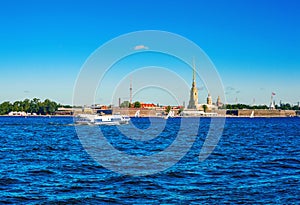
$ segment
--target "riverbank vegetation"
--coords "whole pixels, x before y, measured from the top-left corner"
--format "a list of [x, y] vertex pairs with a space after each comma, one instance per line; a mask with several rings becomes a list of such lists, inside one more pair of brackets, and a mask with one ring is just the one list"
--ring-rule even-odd
[[4, 102], [0, 104], [0, 115], [5, 115], [13, 111], [18, 112], [35, 113], [38, 115], [44, 115], [48, 114], [51, 115], [55, 113], [56, 110], [57, 112], [58, 107], [62, 107], [62, 105], [48, 99], [46, 99], [43, 101], [37, 98], [35, 98], [31, 100], [30, 99], [26, 99], [22, 101], [16, 101], [12, 103], [8, 101]]
[[[266, 105], [254, 105], [238, 104], [227, 104], [222, 107], [225, 108], [229, 110], [236, 109], [268, 109], [270, 108]], [[288, 103], [282, 103], [278, 105], [275, 105], [275, 109], [284, 110], [300, 110], [299, 105], [292, 105]]]

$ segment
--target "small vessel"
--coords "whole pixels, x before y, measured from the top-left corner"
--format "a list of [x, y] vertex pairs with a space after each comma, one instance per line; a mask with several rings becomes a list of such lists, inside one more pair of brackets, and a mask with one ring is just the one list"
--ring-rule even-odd
[[250, 117], [250, 118], [254, 118], [254, 111], [252, 111]]
[[136, 119], [137, 118], [140, 117], [140, 110], [137, 110], [135, 114]]
[[112, 115], [104, 115], [86, 114], [80, 114], [75, 117], [75, 124], [86, 125], [115, 125], [128, 124], [130, 120], [130, 118], [129, 116], [116, 114]]
[[75, 124], [86, 125], [90, 125], [94, 124], [94, 119], [96, 115], [88, 114], [80, 114], [76, 116], [75, 116], [74, 120]]
[[96, 116], [94, 119], [94, 124], [97, 125], [113, 125], [128, 124], [130, 120], [130, 118], [129, 116], [121, 115], [104, 115], [102, 116]]
[[167, 116], [163, 117], [166, 119], [175, 117], [175, 112], [171, 110], [170, 110]]

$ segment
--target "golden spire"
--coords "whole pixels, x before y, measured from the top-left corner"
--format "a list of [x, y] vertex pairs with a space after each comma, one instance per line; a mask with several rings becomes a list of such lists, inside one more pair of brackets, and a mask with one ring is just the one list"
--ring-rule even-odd
[[196, 68], [195, 63], [195, 58], [193, 58], [193, 82], [195, 82], [195, 72]]

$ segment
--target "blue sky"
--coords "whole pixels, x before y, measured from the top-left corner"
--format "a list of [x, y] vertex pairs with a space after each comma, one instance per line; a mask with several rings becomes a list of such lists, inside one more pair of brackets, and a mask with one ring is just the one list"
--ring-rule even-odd
[[[260, 1], [256, 0], [202, 1], [104, 1], [15, 1], [0, 1], [0, 84], [2, 88], [0, 92], [0, 102], [7, 100], [11, 101], [37, 97], [43, 99], [48, 98], [66, 104], [72, 104], [73, 87], [81, 67], [91, 53], [104, 43], [120, 35], [130, 32], [142, 30], [161, 30], [176, 33], [185, 37], [199, 45], [212, 60], [222, 79], [226, 93], [226, 98], [229, 103], [240, 102], [250, 104], [254, 101], [258, 104], [268, 104], [271, 92], [276, 92], [275, 100], [296, 104], [300, 99], [299, 87], [300, 65], [300, 24], [299, 1]], [[204, 102], [206, 94], [204, 90], [200, 100]], [[100, 103], [106, 103], [107, 99], [100, 98]], [[170, 103], [165, 99], [161, 99], [161, 103]], [[140, 99], [148, 102], [152, 99]], [[191, 70], [186, 70], [186, 77]], [[186, 78], [189, 83], [191, 79]]]

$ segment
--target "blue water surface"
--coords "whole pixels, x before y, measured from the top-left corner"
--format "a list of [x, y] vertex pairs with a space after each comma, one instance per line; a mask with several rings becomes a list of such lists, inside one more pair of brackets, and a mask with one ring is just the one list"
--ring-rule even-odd
[[[300, 199], [300, 118], [227, 118], [223, 134], [213, 153], [203, 162], [199, 162], [199, 152], [208, 131], [211, 118], [201, 118], [198, 135], [190, 151], [175, 165], [164, 171], [152, 175], [135, 177], [114, 173], [92, 159], [80, 143], [71, 117], [0, 117], [0, 203], [23, 204], [222, 204], [226, 203], [275, 204], [298, 204]], [[148, 141], [137, 141], [122, 135], [117, 126], [105, 126], [99, 127], [111, 144], [122, 152], [135, 155], [148, 155], [165, 150], [175, 139], [179, 129], [180, 118], [168, 119], [165, 129], [158, 137]], [[149, 118], [133, 118], [133, 122], [140, 131], [149, 128]], [[199, 119], [190, 118], [190, 125], [199, 123]]]

